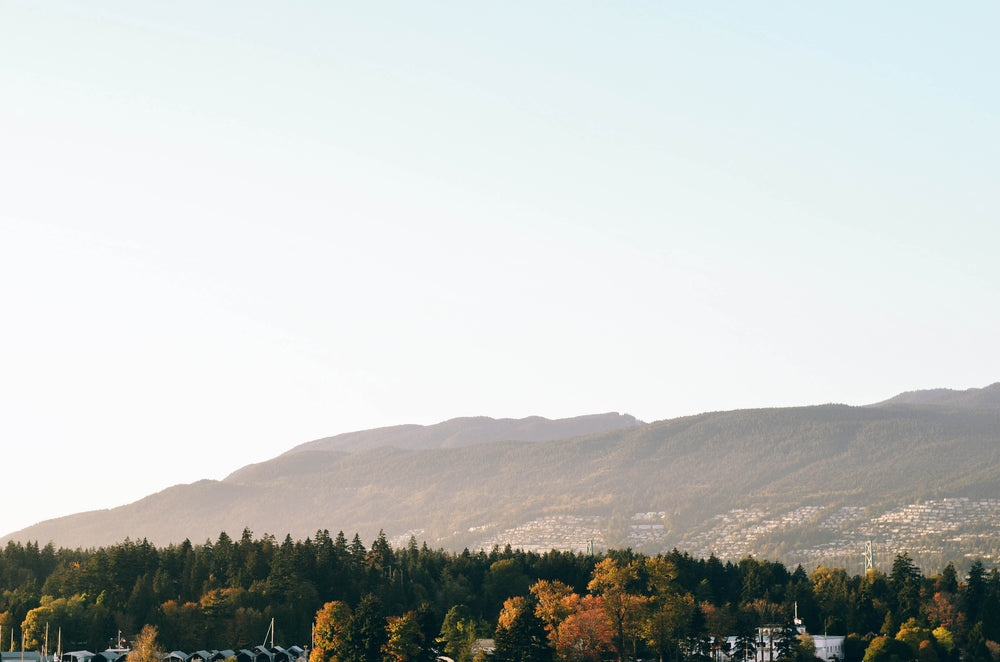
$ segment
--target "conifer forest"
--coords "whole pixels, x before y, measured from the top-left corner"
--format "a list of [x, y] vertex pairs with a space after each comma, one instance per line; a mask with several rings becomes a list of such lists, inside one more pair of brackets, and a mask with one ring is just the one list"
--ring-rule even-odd
[[[302, 541], [244, 532], [235, 541], [225, 533], [200, 545], [189, 541], [158, 548], [142, 539], [95, 549], [66, 549], [12, 542], [0, 551], [0, 648], [5, 651], [54, 649], [54, 632], [60, 632], [62, 650], [105, 650], [124, 637], [126, 645], [151, 626], [161, 650], [236, 650], [260, 644], [273, 621], [274, 642], [305, 647], [312, 662], [407, 662], [445, 656], [458, 662], [489, 658], [502, 662], [546, 662], [552, 660], [657, 660], [665, 662], [754, 659], [755, 636], [763, 626], [784, 634], [770, 657], [805, 662], [816, 659], [809, 635], [843, 635], [843, 662], [986, 662], [998, 659], [1000, 635], [1000, 572], [977, 561], [960, 573], [953, 562], [936, 569], [920, 569], [905, 551], [896, 555], [891, 567], [852, 575], [841, 567], [787, 568], [780, 563], [748, 557], [736, 562], [699, 558], [678, 551], [652, 556], [626, 549], [592, 553], [528, 552], [508, 548], [459, 553], [429, 548], [412, 538], [407, 546], [395, 550], [381, 534], [371, 543], [322, 530]], [[791, 628], [796, 616], [809, 634]], [[476, 643], [492, 639], [491, 649]]]

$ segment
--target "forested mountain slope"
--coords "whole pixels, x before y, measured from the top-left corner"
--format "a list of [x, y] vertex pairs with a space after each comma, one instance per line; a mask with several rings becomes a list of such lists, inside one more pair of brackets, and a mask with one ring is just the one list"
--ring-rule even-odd
[[958, 408], [981, 409], [995, 409], [1000, 408], [1000, 381], [986, 387], [957, 390], [943, 388], [905, 392], [885, 401], [871, 406], [881, 406], [914, 405], [919, 406], [934, 405]]
[[[237, 535], [243, 528], [302, 538], [320, 529], [343, 530], [370, 539], [382, 528], [390, 538], [412, 535], [433, 545], [456, 549], [477, 544], [522, 523], [547, 517], [588, 516], [597, 522], [602, 542], [610, 547], [628, 543], [629, 521], [636, 513], [655, 511], [662, 534], [656, 543], [667, 549], [683, 544], [715, 517], [740, 508], [775, 512], [807, 506], [828, 509], [845, 506], [889, 509], [919, 500], [947, 497], [992, 497], [1000, 492], [1000, 409], [906, 405], [860, 407], [824, 406], [708, 413], [570, 438], [547, 441], [495, 441], [449, 448], [407, 449], [384, 446], [353, 452], [304, 448], [239, 471], [224, 480], [177, 486], [120, 508], [50, 520], [7, 537], [23, 540], [53, 541], [60, 546], [88, 546], [144, 536], [154, 543], [215, 538], [223, 529]], [[796, 537], [818, 535], [808, 520], [793, 532]], [[783, 541], [771, 539], [772, 549], [780, 558]]]

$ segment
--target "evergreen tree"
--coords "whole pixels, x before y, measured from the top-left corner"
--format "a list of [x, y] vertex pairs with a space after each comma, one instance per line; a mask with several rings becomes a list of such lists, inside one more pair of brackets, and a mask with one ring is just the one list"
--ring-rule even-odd
[[382, 658], [382, 651], [387, 639], [386, 620], [381, 601], [376, 596], [369, 594], [362, 599], [348, 620], [347, 626], [344, 633], [344, 644], [342, 656], [339, 662], [379, 662]]
[[506, 600], [501, 612], [495, 634], [495, 648], [493, 657], [498, 662], [552, 662], [552, 650], [548, 644], [543, 622], [535, 613], [534, 602], [524, 597], [517, 597]]
[[775, 638], [774, 647], [777, 660], [781, 662], [789, 662], [796, 657], [796, 650], [798, 642], [798, 632], [796, 628], [793, 624], [787, 622], [771, 634]]
[[971, 565], [965, 586], [964, 597], [966, 616], [969, 623], [975, 623], [982, 619], [980, 614], [986, 595], [986, 589], [985, 570], [981, 560], [977, 559]]
[[993, 658], [987, 645], [987, 640], [983, 632], [983, 627], [982, 622], [977, 622], [969, 632], [965, 653], [963, 658], [963, 662], [992, 662]]
[[895, 614], [895, 622], [900, 623], [920, 614], [920, 591], [922, 575], [906, 551], [896, 555], [889, 578], [889, 584], [893, 594], [893, 610]]
[[730, 656], [732, 662], [751, 662], [756, 659], [757, 643], [757, 638], [755, 629], [745, 626], [741, 626], [738, 631], [736, 637]]

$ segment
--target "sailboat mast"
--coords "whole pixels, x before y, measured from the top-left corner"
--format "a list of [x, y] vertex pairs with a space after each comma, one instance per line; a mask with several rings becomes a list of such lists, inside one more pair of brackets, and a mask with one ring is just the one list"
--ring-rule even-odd
[[272, 617], [268, 630], [265, 635], [263, 645], [266, 649], [268, 646], [268, 638], [270, 635], [270, 648], [273, 648], [274, 628], [274, 618]]

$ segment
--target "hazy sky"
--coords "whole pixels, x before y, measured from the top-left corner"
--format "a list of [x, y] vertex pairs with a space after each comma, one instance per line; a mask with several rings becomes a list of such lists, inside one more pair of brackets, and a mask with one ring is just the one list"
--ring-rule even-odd
[[0, 0], [0, 430], [4, 484], [0, 535], [50, 517], [126, 503], [170, 485], [222, 476], [309, 440], [351, 430], [472, 415], [560, 417], [619, 410], [649, 421], [712, 410], [840, 402], [863, 405], [915, 388], [984, 386], [1000, 379], [1000, 224], [997, 216], [1000, 121], [998, 3], [546, 2], [110, 1]]

